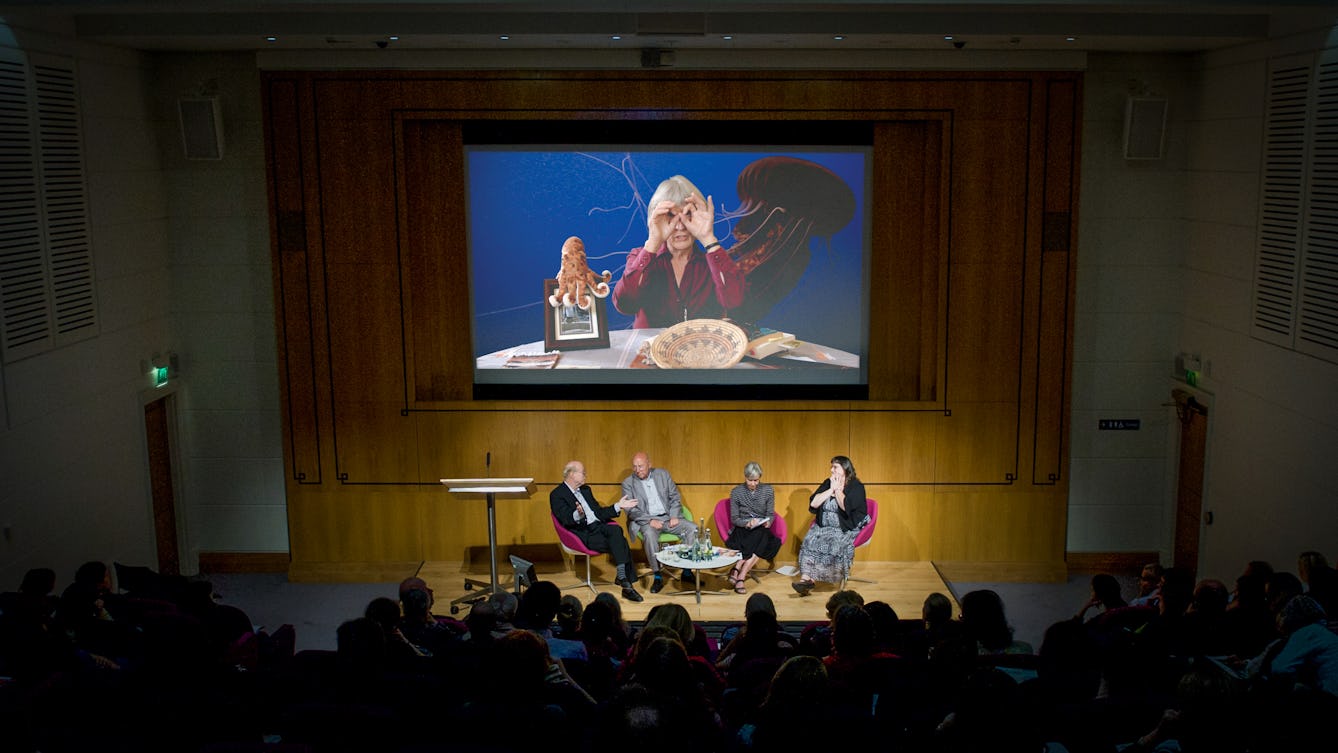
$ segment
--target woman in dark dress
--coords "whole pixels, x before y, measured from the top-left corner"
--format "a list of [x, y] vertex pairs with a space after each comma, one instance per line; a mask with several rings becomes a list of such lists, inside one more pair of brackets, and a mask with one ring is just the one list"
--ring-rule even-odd
[[729, 502], [731, 530], [726, 541], [727, 546], [740, 552], [742, 559], [730, 572], [729, 579], [736, 593], [747, 593], [744, 584], [749, 572], [760, 559], [773, 559], [779, 551], [781, 541], [772, 531], [771, 527], [775, 517], [775, 498], [773, 486], [759, 482], [763, 471], [757, 462], [748, 462], [744, 469], [745, 483], [736, 486], [731, 492]]

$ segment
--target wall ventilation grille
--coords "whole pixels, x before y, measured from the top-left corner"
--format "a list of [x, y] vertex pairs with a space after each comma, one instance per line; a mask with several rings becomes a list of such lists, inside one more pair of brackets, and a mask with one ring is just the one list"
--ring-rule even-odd
[[1265, 120], [1260, 215], [1255, 267], [1252, 332], [1257, 338], [1338, 363], [1338, 50], [1276, 60], [1270, 66]]
[[98, 334], [94, 268], [88, 222], [88, 209], [76, 72], [72, 60], [47, 56], [27, 56], [14, 50], [0, 50], [0, 324], [5, 364]]

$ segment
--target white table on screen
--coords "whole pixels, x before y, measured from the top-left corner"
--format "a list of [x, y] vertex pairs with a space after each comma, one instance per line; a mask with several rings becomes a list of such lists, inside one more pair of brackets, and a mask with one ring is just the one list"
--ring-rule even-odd
[[[466, 579], [466, 590], [472, 585], [485, 586], [489, 588], [488, 594], [498, 592], [496, 531], [495, 514], [495, 501], [498, 494], [518, 495], [522, 494], [529, 496], [534, 478], [465, 478], [455, 479], [443, 478], [439, 481], [448, 487], [448, 492], [460, 495], [472, 495], [481, 494], [486, 495], [490, 561], [490, 583], [485, 583]], [[475, 597], [463, 597], [454, 601], [470, 600]]]
[[[657, 328], [613, 330], [610, 334], [610, 348], [563, 350], [555, 369], [605, 369], [630, 368], [642, 345], [664, 330]], [[759, 361], [745, 356], [733, 369], [785, 368], [786, 360], [849, 368], [859, 368], [859, 355], [800, 339], [798, 347], [784, 355], [775, 355]], [[543, 340], [506, 348], [478, 357], [475, 364], [477, 369], [504, 369], [507, 359], [514, 355], [536, 355], [545, 353]]]

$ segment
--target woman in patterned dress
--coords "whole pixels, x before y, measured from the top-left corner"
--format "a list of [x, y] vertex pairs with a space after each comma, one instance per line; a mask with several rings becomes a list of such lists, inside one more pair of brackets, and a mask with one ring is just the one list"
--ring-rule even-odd
[[795, 590], [805, 597], [814, 587], [815, 581], [841, 583], [847, 575], [853, 562], [854, 552], [853, 542], [859, 532], [869, 521], [864, 485], [858, 479], [851, 460], [844, 456], [835, 456], [830, 463], [830, 475], [810, 497], [809, 509], [815, 516], [814, 522], [802, 542], [799, 553], [799, 579], [792, 584]]

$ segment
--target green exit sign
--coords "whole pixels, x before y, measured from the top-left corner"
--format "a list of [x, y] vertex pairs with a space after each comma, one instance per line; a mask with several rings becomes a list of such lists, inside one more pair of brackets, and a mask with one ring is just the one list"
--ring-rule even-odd
[[1141, 419], [1099, 419], [1098, 426], [1099, 430], [1140, 430]]

